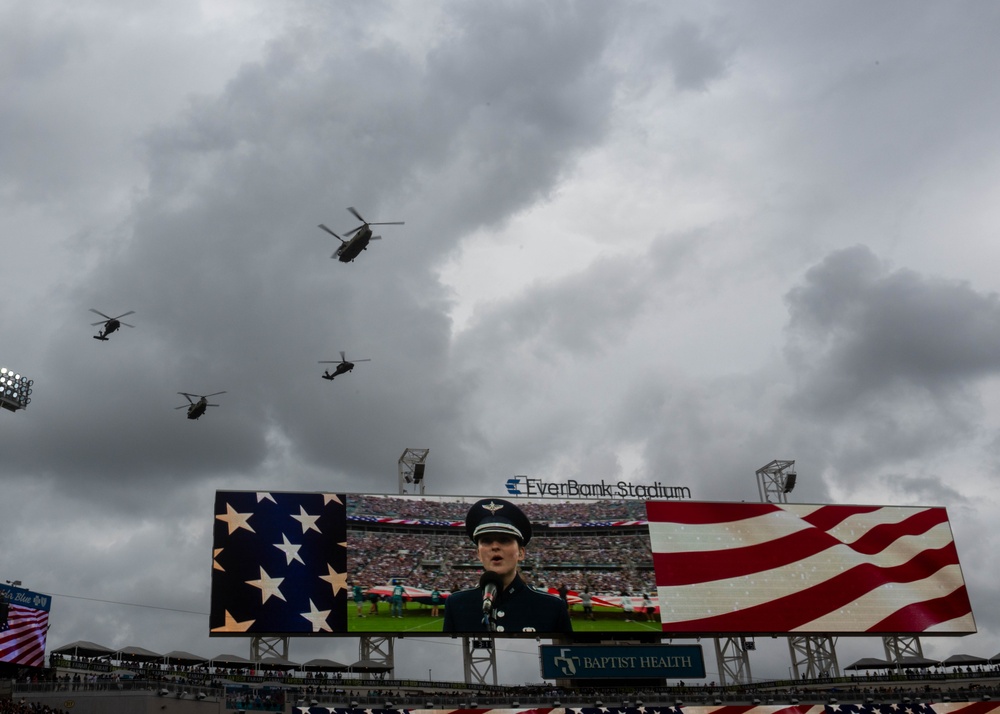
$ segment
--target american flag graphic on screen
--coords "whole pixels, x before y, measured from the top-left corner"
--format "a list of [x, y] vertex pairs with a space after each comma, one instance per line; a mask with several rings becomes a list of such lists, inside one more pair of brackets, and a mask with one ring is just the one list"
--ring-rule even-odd
[[663, 706], [609, 706], [574, 708], [569, 707], [506, 709], [390, 709], [370, 708], [366, 709], [312, 706], [298, 706], [293, 708], [294, 714], [997, 714], [1000, 703], [988, 701], [945, 703], [932, 703], [920, 701], [900, 701], [896, 698], [888, 697], [884, 700], [865, 704], [845, 703], [814, 705], [727, 705], [701, 706], [697, 705]]
[[647, 511], [662, 625], [664, 632], [715, 633], [974, 633], [976, 627], [945, 508], [746, 503], [648, 502]]
[[19, 588], [9, 588], [0, 585], [0, 663], [14, 664], [23, 666], [44, 667], [46, 642], [49, 620], [50, 597]]
[[213, 547], [213, 571], [210, 616], [210, 634], [301, 634], [333, 635], [347, 633], [347, 573], [345, 495], [328, 493], [226, 492], [216, 493]]

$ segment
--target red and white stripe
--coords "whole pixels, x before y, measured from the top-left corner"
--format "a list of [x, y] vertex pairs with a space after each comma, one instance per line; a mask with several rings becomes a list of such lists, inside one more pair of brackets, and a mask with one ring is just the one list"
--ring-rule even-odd
[[711, 632], [937, 633], [966, 634], [977, 631], [945, 508], [935, 508], [735, 503], [649, 502], [647, 508], [660, 612], [664, 632]]
[[10, 604], [8, 615], [8, 628], [0, 632], [0, 662], [25, 666], [44, 667], [46, 639], [49, 617], [48, 611]]

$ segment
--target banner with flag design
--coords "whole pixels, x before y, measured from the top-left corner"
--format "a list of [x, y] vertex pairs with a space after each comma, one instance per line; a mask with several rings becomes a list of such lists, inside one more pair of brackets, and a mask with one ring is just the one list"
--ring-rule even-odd
[[708, 634], [718, 633], [935, 634], [963, 635], [977, 631], [945, 508], [663, 501], [646, 503], [662, 628], [664, 632]]

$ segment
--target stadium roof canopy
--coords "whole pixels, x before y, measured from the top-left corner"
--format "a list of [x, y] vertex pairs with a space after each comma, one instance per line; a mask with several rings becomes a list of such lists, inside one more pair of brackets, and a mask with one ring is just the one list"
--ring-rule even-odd
[[260, 659], [259, 663], [260, 667], [281, 670], [290, 670], [299, 668], [301, 664], [279, 657], [269, 657]]
[[164, 659], [167, 664], [186, 665], [192, 665], [207, 662], [206, 658], [183, 651], [175, 650], [165, 654]]
[[371, 673], [376, 672], [386, 672], [392, 669], [393, 665], [382, 662], [371, 660], [359, 660], [351, 665], [350, 666], [350, 671], [355, 672], [367, 672]]
[[71, 655], [79, 657], [99, 657], [113, 654], [115, 650], [92, 642], [79, 640], [63, 646], [52, 651], [55, 654]]
[[115, 654], [117, 659], [141, 662], [162, 662], [164, 655], [139, 647], [131, 646], [117, 651]]
[[925, 667], [938, 666], [942, 663], [940, 661], [918, 656], [906, 656], [899, 659], [899, 667], [903, 669]]
[[989, 664], [990, 660], [979, 656], [964, 654], [956, 654], [948, 657], [940, 663], [943, 666], [950, 667]]
[[862, 658], [844, 668], [846, 670], [871, 670], [895, 668], [895, 663], [883, 659], [873, 658]]
[[228, 654], [220, 654], [209, 661], [215, 665], [239, 665], [254, 664], [251, 660], [236, 655]]
[[306, 671], [341, 672], [348, 670], [349, 666], [345, 664], [328, 659], [322, 658], [317, 658], [306, 661], [302, 665], [302, 669]]

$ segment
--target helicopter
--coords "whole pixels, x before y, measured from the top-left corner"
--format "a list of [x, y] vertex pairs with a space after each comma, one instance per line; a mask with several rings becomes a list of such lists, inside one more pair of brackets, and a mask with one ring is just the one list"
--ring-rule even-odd
[[120, 321], [120, 318], [127, 316], [134, 313], [134, 311], [129, 311], [123, 314], [113, 318], [106, 315], [95, 309], [91, 308], [90, 311], [105, 318], [104, 320], [93, 323], [91, 326], [104, 325], [103, 329], [99, 331], [98, 335], [92, 336], [96, 339], [103, 341], [107, 341], [109, 335], [119, 329], [122, 324], [130, 328], [135, 326]]
[[351, 230], [345, 234], [349, 238], [343, 238], [321, 223], [318, 227], [337, 238], [342, 243], [330, 258], [338, 258], [340, 262], [351, 262], [359, 255], [361, 251], [366, 250], [370, 240], [382, 239], [379, 235], [372, 235], [371, 225], [404, 225], [404, 222], [380, 222], [372, 223], [367, 221], [358, 213], [354, 207], [347, 208], [358, 220], [362, 221], [362, 225]]
[[[208, 398], [217, 395], [227, 393], [223, 391], [207, 395], [198, 395], [187, 393], [177, 392], [186, 398], [189, 403], [181, 406], [175, 407], [175, 409], [187, 408], [187, 419], [197, 419], [204, 414], [209, 406], [220, 406], [217, 404], [212, 404], [208, 402]], [[198, 397], [197, 402], [192, 398]]]
[[340, 351], [341, 361], [320, 361], [321, 364], [331, 363], [338, 364], [332, 373], [327, 370], [324, 371], [322, 378], [332, 381], [335, 377], [352, 371], [356, 362], [364, 362], [371, 361], [370, 358], [362, 359], [357, 359], [353, 362], [347, 360], [344, 351]]

